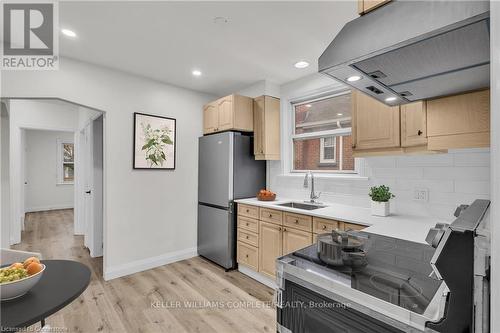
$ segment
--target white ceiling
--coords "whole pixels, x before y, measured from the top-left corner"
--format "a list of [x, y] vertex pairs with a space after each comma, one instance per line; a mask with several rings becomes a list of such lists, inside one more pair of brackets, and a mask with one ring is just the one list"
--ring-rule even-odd
[[[179, 86], [216, 95], [222, 95], [236, 91], [264, 79], [279, 84], [290, 81], [317, 71], [317, 59], [345, 23], [356, 17], [356, 1], [302, 2], [60, 2], [60, 27], [74, 30], [78, 36], [74, 39], [60, 35], [60, 55], [136, 74]], [[292, 65], [298, 60], [306, 60], [312, 65], [306, 69], [297, 69]], [[214, 18], [223, 16], [229, 19], [229, 24], [214, 24]], [[196, 68], [203, 72], [202, 77], [193, 77], [190, 72]]]

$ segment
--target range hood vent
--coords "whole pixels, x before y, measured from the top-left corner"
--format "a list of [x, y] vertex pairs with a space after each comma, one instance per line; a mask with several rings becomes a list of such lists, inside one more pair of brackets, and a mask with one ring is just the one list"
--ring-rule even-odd
[[387, 4], [346, 24], [319, 59], [319, 72], [341, 81], [375, 98], [388, 105], [398, 105], [420, 100], [486, 88], [490, 86], [490, 64], [489, 1], [414, 1], [394, 0]]

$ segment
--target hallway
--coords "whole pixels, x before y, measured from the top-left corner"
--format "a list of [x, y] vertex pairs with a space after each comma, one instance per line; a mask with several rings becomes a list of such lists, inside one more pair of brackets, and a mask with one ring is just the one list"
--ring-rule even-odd
[[[83, 245], [83, 236], [73, 236], [73, 210], [55, 210], [43, 212], [27, 213], [26, 218], [26, 229], [22, 234], [22, 243], [13, 247], [14, 249], [41, 252], [44, 259], [70, 259], [84, 263], [92, 270], [92, 276], [90, 284], [86, 291], [72, 303], [45, 321], [51, 327], [66, 332], [235, 332], [275, 332], [275, 310], [272, 304], [273, 290], [236, 271], [228, 272], [199, 257], [182, 261], [106, 282], [102, 277], [102, 258], [91, 258], [87, 249]], [[208, 302], [219, 302], [219, 306], [204, 306]], [[241, 306], [232, 309], [227, 306]], [[195, 304], [195, 308], [185, 308]]]

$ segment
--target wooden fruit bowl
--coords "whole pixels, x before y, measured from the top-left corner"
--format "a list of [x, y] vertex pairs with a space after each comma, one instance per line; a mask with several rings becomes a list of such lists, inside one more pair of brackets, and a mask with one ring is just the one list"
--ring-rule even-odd
[[276, 198], [276, 194], [275, 194], [268, 196], [262, 196], [258, 194], [257, 195], [257, 199], [260, 201], [274, 201]]

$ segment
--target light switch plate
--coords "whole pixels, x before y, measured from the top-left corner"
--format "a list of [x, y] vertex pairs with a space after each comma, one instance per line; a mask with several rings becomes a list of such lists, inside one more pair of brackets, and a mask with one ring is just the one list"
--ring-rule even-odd
[[429, 190], [426, 188], [415, 188], [414, 191], [413, 199], [416, 201], [427, 202], [429, 198]]

